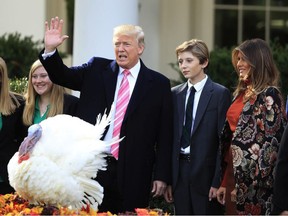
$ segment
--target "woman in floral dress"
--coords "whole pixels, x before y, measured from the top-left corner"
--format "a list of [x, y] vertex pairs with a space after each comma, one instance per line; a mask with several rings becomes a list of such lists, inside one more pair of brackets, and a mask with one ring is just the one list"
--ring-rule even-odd
[[[286, 118], [284, 101], [278, 87], [279, 79], [279, 72], [273, 60], [272, 54], [270, 49], [266, 42], [261, 39], [247, 40], [233, 50], [232, 55], [232, 63], [239, 77], [238, 85], [234, 93], [234, 100], [227, 113], [227, 120], [222, 133], [221, 139], [222, 153], [223, 181], [231, 181], [225, 178], [226, 167], [233, 162], [233, 168], [235, 180], [235, 188], [231, 193], [231, 200], [236, 203], [236, 210], [239, 215], [269, 215], [271, 212], [271, 202], [273, 194], [273, 186], [274, 178], [273, 173], [276, 162], [280, 141], [286, 124]], [[226, 187], [220, 187], [218, 191], [218, 200], [223, 201], [226, 191]]]

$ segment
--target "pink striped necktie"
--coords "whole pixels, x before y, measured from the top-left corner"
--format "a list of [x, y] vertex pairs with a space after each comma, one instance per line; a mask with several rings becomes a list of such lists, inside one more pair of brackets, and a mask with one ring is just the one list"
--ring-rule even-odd
[[[124, 76], [121, 82], [120, 87], [118, 93], [116, 105], [116, 109], [114, 121], [114, 126], [112, 138], [116, 137], [119, 138], [120, 134], [121, 127], [124, 116], [126, 112], [127, 107], [129, 102], [130, 94], [128, 78], [127, 77], [130, 73], [130, 71], [126, 70], [124, 70], [123, 73]], [[111, 154], [118, 160], [119, 143], [116, 143], [111, 146]]]

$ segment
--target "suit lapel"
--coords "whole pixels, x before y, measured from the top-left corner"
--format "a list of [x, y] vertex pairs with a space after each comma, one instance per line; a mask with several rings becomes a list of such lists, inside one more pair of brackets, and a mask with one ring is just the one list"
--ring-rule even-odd
[[[112, 61], [108, 67], [102, 72], [103, 78], [104, 79], [103, 81], [106, 85], [105, 84], [105, 89], [107, 101], [107, 105], [109, 106], [113, 103], [114, 99], [115, 89], [116, 91], [117, 78], [119, 70], [119, 66], [116, 63], [116, 61]], [[116, 104], [116, 101], [115, 102]]]
[[143, 63], [140, 59], [141, 65], [140, 70], [136, 81], [134, 89], [129, 102], [125, 116], [124, 115], [124, 122], [130, 114], [133, 113], [133, 112], [141, 102], [143, 98], [151, 87], [153, 82], [153, 79], [149, 70]]
[[210, 78], [208, 78], [203, 88], [199, 101], [196, 113], [196, 115], [193, 127], [192, 135], [192, 137], [197, 128], [203, 116], [206, 111], [208, 104], [212, 95], [214, 88], [213, 90], [212, 82]]
[[177, 115], [179, 116], [178, 121], [178, 131], [181, 136], [182, 133], [184, 121], [185, 111], [185, 106], [186, 94], [188, 86], [187, 82], [180, 86], [178, 90], [179, 90], [176, 95], [176, 100], [178, 112]]

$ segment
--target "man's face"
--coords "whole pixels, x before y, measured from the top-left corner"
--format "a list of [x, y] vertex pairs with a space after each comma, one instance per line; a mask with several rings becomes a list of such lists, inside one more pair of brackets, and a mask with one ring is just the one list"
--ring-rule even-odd
[[114, 49], [116, 60], [119, 66], [125, 69], [130, 69], [135, 66], [139, 59], [144, 49], [144, 47], [138, 44], [138, 42], [135, 36], [133, 35], [116, 35], [113, 40], [114, 42]]

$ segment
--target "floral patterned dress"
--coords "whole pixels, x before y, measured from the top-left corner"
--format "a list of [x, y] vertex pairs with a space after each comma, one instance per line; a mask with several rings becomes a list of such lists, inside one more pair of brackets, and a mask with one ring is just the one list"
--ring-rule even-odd
[[[223, 159], [231, 143], [233, 159], [233, 166], [237, 192], [237, 212], [241, 215], [269, 215], [271, 212], [271, 202], [273, 194], [274, 170], [281, 138], [287, 121], [286, 118], [284, 102], [280, 92], [275, 87], [269, 87], [257, 96], [254, 100], [250, 100], [245, 103], [235, 131], [232, 135], [227, 121], [221, 136], [221, 146]], [[225, 169], [225, 162], [222, 167]]]

